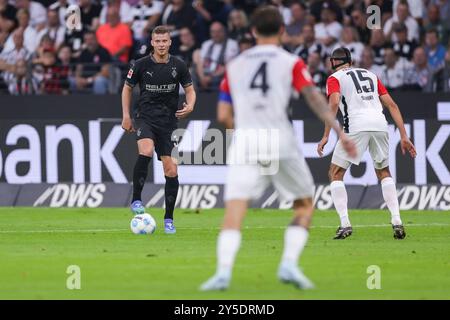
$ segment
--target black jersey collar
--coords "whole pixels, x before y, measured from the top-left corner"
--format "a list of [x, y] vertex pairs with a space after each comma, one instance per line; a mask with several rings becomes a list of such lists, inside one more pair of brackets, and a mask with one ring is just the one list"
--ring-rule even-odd
[[166, 62], [160, 62], [156, 61], [153, 55], [155, 53], [151, 53], [150, 56], [151, 60], [155, 63], [160, 64], [165, 64], [169, 63], [171, 56], [172, 55], [168, 54], [168, 57]]

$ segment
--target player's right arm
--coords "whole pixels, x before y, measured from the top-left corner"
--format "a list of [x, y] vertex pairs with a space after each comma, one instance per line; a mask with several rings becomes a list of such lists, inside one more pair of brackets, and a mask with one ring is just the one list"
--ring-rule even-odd
[[225, 73], [224, 77], [220, 85], [220, 89], [219, 100], [217, 107], [217, 121], [222, 124], [223, 124], [226, 129], [232, 129], [234, 126], [234, 119], [232, 101], [228, 80], [226, 73]]
[[344, 133], [336, 122], [336, 118], [330, 109], [324, 96], [312, 82], [312, 80], [302, 60], [298, 60], [293, 69], [293, 87], [304, 96], [309, 107], [325, 124], [336, 131], [346, 152], [347, 152], [351, 158], [356, 156], [356, 149], [355, 145]]
[[122, 101], [122, 128], [127, 132], [133, 132], [134, 130], [130, 113], [131, 108], [132, 96], [133, 87], [137, 84], [139, 80], [138, 67], [136, 63], [131, 66], [127, 75], [122, 91], [121, 99]]
[[[338, 80], [334, 77], [330, 76], [327, 80], [327, 86], [326, 84], [327, 92], [327, 96], [330, 98], [328, 103], [332, 113], [335, 118], [339, 108], [340, 98], [340, 88]], [[328, 142], [329, 135], [332, 128], [326, 124], [325, 125], [323, 136], [317, 147], [317, 151], [320, 157], [324, 156], [323, 155], [323, 149]]]

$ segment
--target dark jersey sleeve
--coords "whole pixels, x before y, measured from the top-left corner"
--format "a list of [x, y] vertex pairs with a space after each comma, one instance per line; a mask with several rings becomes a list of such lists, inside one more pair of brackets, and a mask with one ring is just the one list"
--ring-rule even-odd
[[189, 70], [186, 64], [182, 61], [181, 60], [179, 64], [180, 66], [180, 79], [179, 81], [181, 85], [185, 88], [193, 84]]
[[131, 87], [133, 87], [137, 84], [139, 83], [141, 75], [140, 65], [141, 65], [137, 60], [135, 63], [131, 65], [126, 77], [125, 83]]

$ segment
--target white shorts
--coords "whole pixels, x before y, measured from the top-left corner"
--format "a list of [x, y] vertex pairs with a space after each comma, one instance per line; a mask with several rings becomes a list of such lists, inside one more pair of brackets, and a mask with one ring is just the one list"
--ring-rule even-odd
[[314, 185], [312, 176], [308, 166], [304, 158], [300, 157], [277, 160], [276, 165], [278, 166], [277, 170], [268, 175], [260, 164], [229, 165], [226, 182], [224, 200], [247, 200], [259, 198], [271, 182], [282, 200], [291, 201], [313, 197]]
[[334, 150], [331, 162], [340, 167], [346, 169], [352, 164], [359, 165], [364, 152], [368, 149], [374, 164], [375, 169], [382, 169], [388, 166], [389, 162], [388, 158], [389, 150], [388, 133], [383, 131], [364, 131], [347, 134], [349, 138], [355, 142], [357, 151], [357, 156], [354, 158], [350, 158], [342, 147], [340, 140], [338, 141]]

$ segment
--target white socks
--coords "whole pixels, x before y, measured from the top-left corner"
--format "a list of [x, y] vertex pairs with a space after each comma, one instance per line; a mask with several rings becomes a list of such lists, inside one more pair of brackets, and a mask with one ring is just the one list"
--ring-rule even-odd
[[351, 225], [348, 216], [348, 212], [347, 201], [348, 203], [347, 193], [343, 181], [339, 181], [337, 180], [330, 183], [331, 190], [331, 194], [334, 205], [337, 212], [340, 218], [340, 227], [350, 227]]
[[234, 263], [236, 255], [240, 247], [241, 239], [241, 231], [232, 229], [227, 229], [221, 231], [218, 237], [217, 248], [217, 273], [223, 275], [227, 277], [231, 277], [232, 270]]
[[304, 248], [308, 238], [308, 230], [303, 227], [299, 226], [288, 226], [285, 232], [284, 241], [284, 249], [282, 257], [282, 264], [286, 264], [290, 265], [294, 264], [297, 265], [299, 257]]
[[394, 180], [390, 177], [385, 177], [381, 182], [382, 194], [388, 208], [391, 213], [391, 223], [394, 225], [401, 225], [402, 223], [400, 216], [399, 205], [398, 201], [397, 192]]

